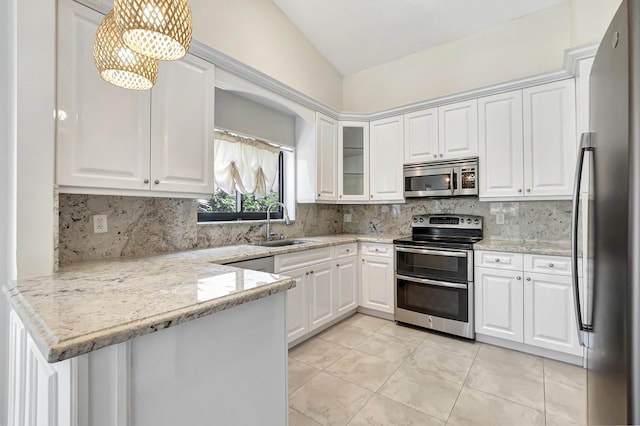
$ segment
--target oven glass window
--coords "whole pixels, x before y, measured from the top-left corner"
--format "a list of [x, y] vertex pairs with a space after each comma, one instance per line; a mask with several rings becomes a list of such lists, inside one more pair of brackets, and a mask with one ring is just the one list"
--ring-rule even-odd
[[397, 279], [397, 303], [399, 308], [430, 315], [464, 322], [468, 322], [468, 290], [466, 289], [443, 287], [408, 281], [409, 280]]
[[[436, 254], [432, 251], [424, 251], [423, 253], [411, 252], [404, 252], [401, 247], [397, 247], [397, 274], [426, 278], [441, 281], [446, 281], [458, 283], [465, 283], [469, 281], [468, 272], [468, 260], [465, 252], [460, 252], [465, 257], [458, 257], [442, 254]], [[415, 250], [420, 252], [420, 249]]]
[[438, 174], [421, 176], [405, 177], [405, 191], [429, 191], [452, 190], [451, 186], [452, 184], [450, 174], [446, 173], [447, 174]]

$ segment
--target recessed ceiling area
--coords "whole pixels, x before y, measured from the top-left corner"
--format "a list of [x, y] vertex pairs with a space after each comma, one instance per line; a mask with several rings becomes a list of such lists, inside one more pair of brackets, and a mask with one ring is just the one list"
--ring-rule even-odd
[[398, 59], [423, 50], [460, 39], [561, 3], [567, 0], [272, 0], [322, 54], [344, 77], [377, 65]]

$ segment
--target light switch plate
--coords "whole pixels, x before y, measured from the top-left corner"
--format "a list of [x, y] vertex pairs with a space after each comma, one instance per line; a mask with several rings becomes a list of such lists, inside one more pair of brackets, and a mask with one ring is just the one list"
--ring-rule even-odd
[[496, 214], [496, 224], [501, 225], [505, 224], [504, 223], [505, 218], [503, 213], [498, 213], [500, 214]]
[[352, 217], [351, 213], [345, 213], [343, 216], [343, 222], [346, 223], [350, 223], [352, 221]]
[[105, 215], [94, 215], [93, 217], [93, 221], [94, 233], [104, 233], [108, 232], [107, 220], [107, 216]]

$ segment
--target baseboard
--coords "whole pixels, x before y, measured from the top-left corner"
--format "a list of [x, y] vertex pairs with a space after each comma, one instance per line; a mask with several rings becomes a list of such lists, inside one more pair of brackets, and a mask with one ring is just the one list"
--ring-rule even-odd
[[509, 341], [491, 336], [484, 335], [476, 333], [476, 341], [493, 345], [521, 352], [555, 360], [576, 365], [583, 367], [583, 357], [563, 353], [547, 349], [537, 347], [521, 343]]
[[288, 350], [311, 338], [341, 321], [355, 314], [357, 311], [355, 308], [346, 312], [338, 317], [314, 330], [288, 343]]
[[357, 308], [357, 312], [376, 317], [388, 320], [394, 321], [394, 314], [392, 313], [381, 312], [376, 310], [360, 306]]

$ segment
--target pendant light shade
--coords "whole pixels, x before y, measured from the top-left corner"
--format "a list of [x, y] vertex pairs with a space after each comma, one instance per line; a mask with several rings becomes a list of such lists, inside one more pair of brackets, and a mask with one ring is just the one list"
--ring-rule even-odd
[[149, 57], [161, 60], [177, 60], [185, 56], [189, 48], [192, 36], [192, 23], [191, 10], [187, 0], [115, 0], [114, 7], [117, 23], [122, 32], [124, 41], [132, 50]]
[[112, 10], [105, 17], [98, 28], [94, 42], [94, 59], [101, 77], [106, 81], [120, 87], [136, 90], [148, 90], [155, 84], [158, 72], [158, 61], [135, 52], [130, 49], [125, 45], [115, 19], [114, 11]]

